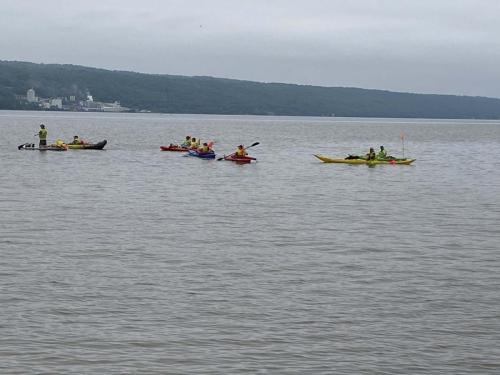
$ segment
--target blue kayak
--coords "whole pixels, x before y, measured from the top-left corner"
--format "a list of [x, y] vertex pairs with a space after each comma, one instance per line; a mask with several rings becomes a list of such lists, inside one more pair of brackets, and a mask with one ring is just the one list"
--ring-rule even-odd
[[202, 153], [196, 150], [189, 150], [188, 155], [204, 159], [215, 159], [216, 155], [213, 151], [211, 152], [206, 153]]

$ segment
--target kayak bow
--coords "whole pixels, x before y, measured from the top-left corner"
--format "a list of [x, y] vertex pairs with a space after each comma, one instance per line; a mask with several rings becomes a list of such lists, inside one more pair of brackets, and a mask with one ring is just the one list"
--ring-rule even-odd
[[67, 151], [68, 149], [67, 145], [62, 146], [50, 145], [43, 147], [37, 147], [33, 144], [32, 144], [27, 143], [22, 145], [18, 146], [18, 150], [28, 150], [49, 151]]
[[190, 150], [187, 148], [176, 145], [170, 145], [168, 146], [160, 146], [161, 151], [165, 151], [180, 152], [186, 152]]

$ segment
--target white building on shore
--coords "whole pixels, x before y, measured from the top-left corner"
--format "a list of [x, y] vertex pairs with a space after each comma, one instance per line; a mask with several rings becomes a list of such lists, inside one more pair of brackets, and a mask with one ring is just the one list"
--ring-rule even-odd
[[26, 100], [30, 103], [33, 103], [38, 102], [38, 98], [36, 97], [35, 90], [32, 88], [31, 88], [27, 90]]
[[50, 108], [56, 108], [61, 110], [63, 108], [62, 99], [63, 98], [51, 98], [50, 101]]
[[36, 103], [40, 109], [49, 110], [83, 111], [86, 112], [125, 112], [130, 111], [130, 108], [122, 107], [119, 101], [115, 101], [112, 103], [94, 101], [93, 97], [88, 91], [86, 95], [86, 99], [78, 101], [76, 95], [71, 95], [69, 97], [57, 97], [45, 98], [37, 97], [34, 89], [31, 88], [27, 90], [26, 96], [16, 95], [16, 97], [20, 102]]
[[101, 103], [103, 104], [102, 109], [103, 112], [122, 112], [127, 111], [130, 109], [126, 107], [122, 107], [118, 101], [113, 102], [115, 103]]

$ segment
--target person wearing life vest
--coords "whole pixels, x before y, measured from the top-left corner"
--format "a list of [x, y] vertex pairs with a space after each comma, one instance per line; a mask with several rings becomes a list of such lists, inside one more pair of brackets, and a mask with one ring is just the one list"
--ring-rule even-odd
[[384, 146], [380, 146], [380, 150], [377, 155], [376, 158], [378, 160], [389, 161], [396, 160], [396, 158], [394, 156], [388, 155], [386, 150], [385, 150]]
[[239, 145], [235, 153], [235, 156], [238, 157], [244, 157], [248, 155], [248, 154], [245, 149], [243, 145]]
[[53, 146], [60, 148], [67, 148], [67, 147], [63, 140], [59, 139], [58, 138]]
[[385, 149], [384, 150], [384, 146], [380, 146], [380, 151], [377, 153], [376, 158], [378, 160], [383, 160], [387, 159], [387, 153]]
[[208, 153], [212, 151], [207, 143], [203, 143], [203, 146], [198, 149], [198, 152], [201, 153]]
[[83, 141], [79, 139], [79, 136], [75, 135], [72, 142], [70, 143], [76, 145], [83, 144]]
[[376, 154], [373, 148], [370, 148], [368, 153], [364, 156], [367, 158], [365, 159], [369, 161], [371, 160], [375, 160], [376, 158]]
[[48, 132], [44, 124], [41, 124], [40, 127], [40, 131], [38, 132], [39, 140], [39, 147], [46, 147], [47, 145], [47, 138]]
[[186, 136], [185, 140], [181, 143], [181, 147], [185, 147], [187, 148], [191, 146], [191, 138], [190, 136]]
[[193, 137], [191, 139], [191, 143], [190, 147], [193, 149], [197, 149], [199, 146], [199, 142], [195, 139], [197, 138]]

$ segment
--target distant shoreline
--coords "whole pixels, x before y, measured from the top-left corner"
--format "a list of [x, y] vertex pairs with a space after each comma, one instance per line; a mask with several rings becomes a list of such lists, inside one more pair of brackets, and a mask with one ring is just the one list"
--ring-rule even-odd
[[42, 64], [19, 62], [0, 61], [0, 110], [36, 110], [36, 107], [76, 109], [86, 111], [114, 111], [145, 112], [169, 114], [203, 114], [226, 115], [332, 117], [392, 118], [500, 120], [500, 99], [486, 97], [407, 93], [382, 90], [344, 87], [326, 87], [279, 83], [267, 83], [208, 77], [164, 75], [105, 70], [74, 65]]

